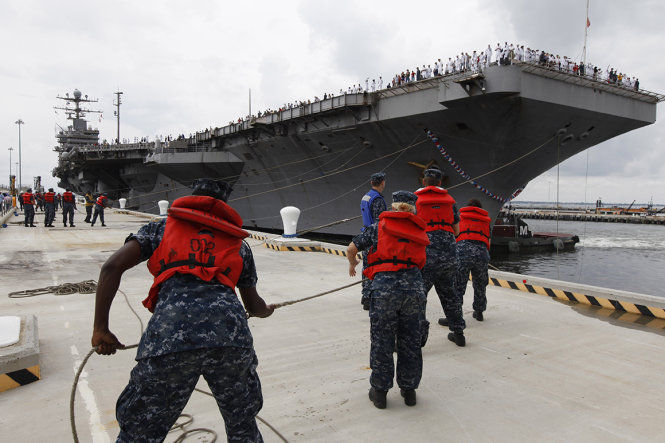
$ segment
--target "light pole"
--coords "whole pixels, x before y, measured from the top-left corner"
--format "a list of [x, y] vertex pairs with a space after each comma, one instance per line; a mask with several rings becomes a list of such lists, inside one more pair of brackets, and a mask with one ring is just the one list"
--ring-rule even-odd
[[12, 173], [11, 175], [11, 156], [13, 149], [13, 147], [9, 147], [8, 149], [10, 153], [9, 166], [9, 176], [11, 177]]
[[22, 187], [22, 176], [21, 171], [22, 173], [21, 152], [21, 125], [25, 123], [19, 118], [19, 119], [14, 123], [18, 125], [19, 133], [19, 159], [18, 163], [19, 187], [19, 193]]

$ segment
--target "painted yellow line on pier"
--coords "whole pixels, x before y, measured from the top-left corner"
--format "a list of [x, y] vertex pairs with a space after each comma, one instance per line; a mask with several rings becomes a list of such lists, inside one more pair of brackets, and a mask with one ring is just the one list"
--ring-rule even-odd
[[609, 299], [585, 294], [568, 291], [556, 288], [550, 288], [527, 284], [522, 281], [514, 281], [494, 278], [490, 278], [488, 283], [495, 286], [548, 296], [554, 298], [561, 300], [574, 302], [586, 305], [634, 314], [665, 320], [665, 309], [646, 306], [629, 302]]

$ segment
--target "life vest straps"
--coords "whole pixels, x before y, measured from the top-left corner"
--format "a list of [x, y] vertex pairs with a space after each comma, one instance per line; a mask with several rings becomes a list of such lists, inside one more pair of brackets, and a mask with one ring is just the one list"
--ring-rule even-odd
[[[214, 267], [215, 257], [214, 255], [209, 256], [208, 261], [204, 262], [196, 261], [194, 253], [190, 253], [188, 259], [184, 260], [180, 260], [167, 263], [162, 258], [159, 262], [160, 266], [159, 274], [169, 269], [184, 266], [188, 266], [189, 269], [193, 269], [196, 267]], [[219, 271], [223, 274], [227, 276], [231, 272], [231, 268], [227, 267], [225, 271]]]
[[471, 233], [478, 234], [484, 237], [489, 239], [490, 237], [485, 233], [481, 231], [471, 230], [472, 229], [467, 229], [463, 231], [460, 231], [460, 235], [463, 234]]
[[407, 266], [414, 267], [418, 267], [418, 264], [411, 260], [410, 258], [406, 260], [403, 260], [399, 259], [395, 256], [394, 255], [392, 259], [381, 259], [367, 264], [367, 267], [389, 263], [394, 265], [401, 264], [406, 264]]
[[428, 226], [438, 226], [436, 225], [448, 226], [452, 227], [453, 225], [452, 223], [448, 223], [444, 221], [434, 221], [432, 220], [427, 223]]

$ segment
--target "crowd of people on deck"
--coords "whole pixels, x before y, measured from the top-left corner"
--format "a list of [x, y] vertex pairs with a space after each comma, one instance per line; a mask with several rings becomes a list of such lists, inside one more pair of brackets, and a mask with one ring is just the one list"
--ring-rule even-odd
[[[484, 50], [475, 50], [471, 52], [462, 52], [454, 57], [449, 57], [447, 61], [439, 58], [432, 63], [426, 65], [418, 66], [414, 69], [408, 68], [396, 74], [385, 83], [382, 76], [375, 78], [366, 77], [364, 81], [339, 89], [338, 95], [366, 93], [370, 93], [401, 86], [408, 83], [424, 80], [439, 76], [458, 74], [469, 72], [474, 73], [479, 72], [492, 64], [505, 65], [510, 65], [514, 63], [526, 63], [537, 64], [548, 68], [625, 88], [629, 88], [639, 91], [639, 79], [609, 66], [604, 70], [590, 62], [578, 61], [571, 57], [558, 55], [538, 49], [533, 49], [522, 45], [505, 42], [499, 43], [493, 49], [490, 44]], [[334, 97], [334, 93], [326, 92], [321, 97], [315, 96], [313, 100], [295, 100], [284, 104], [276, 109], [270, 108], [264, 111], [260, 111], [255, 115], [247, 115], [239, 118], [235, 121], [229, 121], [229, 125], [239, 124], [252, 119], [311, 104]]]

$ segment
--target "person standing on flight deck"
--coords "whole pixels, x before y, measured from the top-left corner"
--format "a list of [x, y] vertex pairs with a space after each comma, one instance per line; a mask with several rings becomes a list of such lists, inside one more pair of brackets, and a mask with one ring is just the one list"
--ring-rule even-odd
[[490, 241], [490, 226], [491, 220], [487, 211], [483, 209], [480, 201], [476, 199], [470, 199], [466, 207], [460, 208], [460, 216], [459, 233], [457, 237], [457, 253], [459, 264], [459, 270], [457, 278], [457, 287], [456, 291], [461, 301], [466, 290], [469, 274], [471, 272], [474, 293], [473, 310], [473, 318], [479, 321], [484, 321], [483, 313], [486, 309], [487, 302], [486, 295], [486, 287], [489, 281], [488, 272]]
[[67, 227], [67, 219], [69, 218], [70, 227], [76, 227], [73, 223], [74, 217], [74, 210], [76, 209], [76, 205], [75, 198], [71, 190], [67, 188], [62, 196], [63, 206], [63, 221], [64, 227]]
[[[426, 263], [426, 247], [429, 243], [423, 220], [415, 215], [416, 194], [406, 191], [393, 192], [392, 211], [384, 211], [379, 217], [379, 222], [369, 226], [353, 239], [347, 249], [350, 276], [356, 276], [357, 254], [359, 250], [368, 250], [368, 264], [362, 273], [371, 280], [372, 296], [370, 308], [371, 339], [370, 362], [371, 369], [369, 398], [378, 409], [385, 409], [387, 392], [393, 385], [394, 375], [406, 405], [413, 407], [416, 403], [416, 393], [422, 374], [421, 326], [424, 314], [425, 294], [420, 270]], [[393, 355], [397, 351], [396, 373]]]
[[[123, 246], [110, 257], [102, 267], [97, 288], [92, 344], [100, 354], [109, 355], [124, 347], [109, 329], [109, 311], [124, 272], [144, 260], [148, 260], [148, 268], [155, 278], [148, 297], [142, 302], [153, 314], [139, 344], [136, 357], [137, 363], [133, 370], [128, 384], [117, 401], [116, 414], [120, 429], [117, 442], [162, 442], [188, 401], [201, 375], [206, 380], [222, 414], [229, 442], [263, 442], [255, 418], [263, 404], [260, 381], [256, 371], [258, 363], [246, 315], [268, 317], [274, 312], [275, 306], [266, 304], [256, 291], [256, 268], [250, 247], [243, 241], [249, 234], [242, 229], [242, 218], [225, 202], [232, 189], [226, 182], [200, 178], [194, 182], [192, 196], [175, 199], [166, 218], [143, 226], [135, 235], [130, 235]], [[239, 289], [243, 304], [234, 293], [235, 286]]]
[[[427, 263], [421, 272], [426, 295], [434, 285], [446, 318], [439, 319], [439, 325], [450, 327], [449, 339], [459, 346], [465, 346], [465, 338], [463, 332], [465, 325], [462, 312], [462, 303], [456, 292], [456, 278], [458, 271], [458, 265], [455, 238], [459, 231], [459, 213], [455, 204], [455, 200], [441, 187], [442, 175], [441, 171], [437, 169], [428, 169], [424, 171], [423, 187], [414, 193], [419, 197], [416, 203], [417, 215], [425, 221], [427, 233], [430, 243], [427, 247]], [[425, 318], [423, 325], [423, 337], [426, 337], [429, 324]]]
[[[363, 223], [362, 232], [369, 226], [377, 222], [381, 213], [387, 210], [387, 205], [382, 194], [386, 185], [386, 174], [382, 172], [371, 174], [370, 181], [371, 189], [362, 197], [360, 205]], [[362, 292], [361, 301], [364, 310], [369, 310], [371, 297], [371, 292], [369, 288], [370, 284], [369, 280], [363, 278], [362, 287]], [[363, 251], [362, 256], [363, 272], [367, 265], [367, 252]]]

